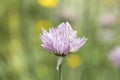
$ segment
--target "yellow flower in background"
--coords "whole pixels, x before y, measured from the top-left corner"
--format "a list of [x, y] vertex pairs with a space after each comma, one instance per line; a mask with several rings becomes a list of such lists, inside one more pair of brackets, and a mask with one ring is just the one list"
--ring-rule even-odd
[[36, 24], [36, 25], [38, 32], [42, 33], [40, 32], [42, 32], [42, 28], [46, 29], [47, 31], [51, 26], [52, 28], [52, 22], [49, 20], [39, 20]]
[[117, 2], [117, 0], [103, 0], [103, 4], [107, 6], [112, 6], [116, 4]]
[[53, 8], [57, 6], [59, 1], [60, 0], [38, 0], [38, 3], [42, 6], [48, 8]]
[[70, 55], [68, 61], [67, 62], [69, 67], [74, 68], [76, 68], [80, 66], [81, 62], [81, 60], [79, 56], [77, 55]]

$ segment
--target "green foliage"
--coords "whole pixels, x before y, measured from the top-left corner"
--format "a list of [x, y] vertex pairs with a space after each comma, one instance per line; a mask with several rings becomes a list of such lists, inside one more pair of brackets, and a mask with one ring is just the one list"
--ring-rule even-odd
[[[66, 59], [64, 60], [63, 69], [63, 74], [64, 80], [120, 80], [120, 73], [119, 68], [116, 68], [111, 62], [108, 58], [109, 53], [113, 47], [120, 44], [120, 35], [119, 31], [120, 27], [120, 17], [118, 14], [116, 18], [116, 22], [114, 25], [104, 26], [100, 25], [98, 22], [98, 18], [100, 14], [106, 12], [104, 11], [119, 13], [120, 11], [119, 4], [119, 0], [115, 0], [114, 4], [110, 3], [109, 2], [104, 4], [104, 0], [60, 0], [58, 5], [56, 7], [52, 8], [47, 8], [38, 4], [37, 0], [0, 0], [0, 80], [57, 80], [58, 78], [58, 73], [56, 69], [57, 57], [49, 53], [41, 47], [41, 42], [39, 38], [41, 31], [40, 31], [42, 27], [49, 28], [50, 28], [50, 26], [46, 26], [51, 24], [51, 28], [52, 27], [56, 27], [59, 24], [64, 21], [69, 21], [73, 27], [77, 32], [78, 30], [78, 35], [81, 36], [85, 35], [88, 39], [88, 40], [84, 47], [83, 47], [76, 53], [81, 59], [81, 66], [77, 68], [71, 68], [71, 66], [67, 66]], [[112, 35], [113, 36], [105, 35], [110, 33], [105, 33], [105, 32], [110, 31]], [[41, 22], [43, 19], [44, 23]], [[70, 8], [74, 10], [69, 10]], [[36, 26], [37, 23], [40, 24]], [[63, 11], [67, 11], [67, 13], [65, 12]]]

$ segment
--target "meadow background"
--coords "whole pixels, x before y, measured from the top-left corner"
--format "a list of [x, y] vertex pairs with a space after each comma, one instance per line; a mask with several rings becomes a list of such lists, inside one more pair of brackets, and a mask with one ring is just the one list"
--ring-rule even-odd
[[53, 27], [57, 27], [60, 23], [68, 21], [77, 32], [78, 30], [78, 36], [80, 37], [85, 36], [88, 38], [87, 42], [78, 52], [71, 54], [64, 59], [63, 66], [63, 80], [120, 80], [120, 71], [119, 67], [116, 67], [109, 58], [110, 53], [115, 47], [120, 45], [120, 0], [0, 0], [0, 80], [58, 80], [58, 73], [56, 69], [56, 65], [58, 57], [52, 54], [49, 54], [46, 50], [41, 47], [41, 41], [39, 38], [41, 33], [42, 33], [41, 29], [42, 27], [48, 30], [49, 28]]

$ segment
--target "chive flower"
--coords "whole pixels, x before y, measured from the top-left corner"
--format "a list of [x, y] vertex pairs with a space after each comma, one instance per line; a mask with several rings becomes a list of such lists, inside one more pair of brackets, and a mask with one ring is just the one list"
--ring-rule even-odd
[[49, 52], [58, 56], [59, 56], [58, 59], [57, 66], [56, 68], [59, 72], [59, 80], [62, 80], [62, 65], [63, 57], [70, 54], [71, 52], [75, 52], [79, 50], [86, 42], [87, 38], [86, 38], [83, 36], [82, 38], [78, 38], [77, 35], [77, 31], [73, 30], [71, 26], [68, 22], [64, 23], [61, 23], [61, 24], [56, 27], [58, 28], [53, 28], [49, 29], [48, 33], [45, 29], [41, 29], [43, 30], [43, 34], [40, 35], [40, 39], [41, 39], [43, 43], [42, 46]]
[[44, 34], [40, 35], [40, 37], [43, 43], [42, 45], [45, 49], [51, 53], [52, 53], [58, 56], [63, 56], [63, 57], [71, 53], [71, 52], [75, 52], [79, 50], [86, 42], [87, 38], [86, 38], [83, 36], [82, 38], [78, 38], [77, 35], [77, 31], [73, 30], [71, 26], [68, 22], [64, 23], [61, 23], [61, 24], [56, 27], [58, 28], [53, 28], [49, 29], [49, 32], [47, 32], [47, 31], [43, 29], [43, 33]]

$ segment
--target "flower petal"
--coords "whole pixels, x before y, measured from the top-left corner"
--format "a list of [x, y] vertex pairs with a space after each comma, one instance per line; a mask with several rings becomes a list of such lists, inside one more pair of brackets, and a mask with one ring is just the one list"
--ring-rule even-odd
[[70, 52], [75, 52], [79, 50], [86, 42], [87, 38], [83, 37], [84, 38], [79, 39], [81, 38], [74, 39], [72, 43], [71, 44]]

